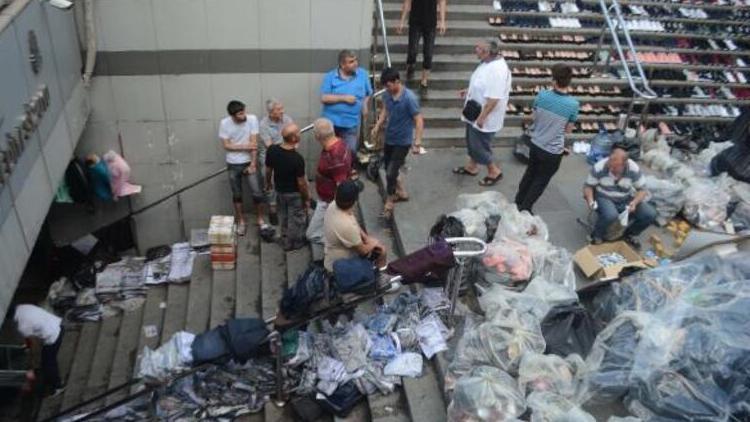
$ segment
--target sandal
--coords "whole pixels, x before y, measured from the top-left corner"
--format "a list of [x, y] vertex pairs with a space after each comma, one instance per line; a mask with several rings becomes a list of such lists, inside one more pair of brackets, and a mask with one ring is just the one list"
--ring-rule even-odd
[[478, 182], [479, 185], [487, 187], [488, 186], [493, 186], [499, 182], [503, 177], [503, 173], [501, 173], [494, 178], [487, 176]]
[[478, 171], [473, 173], [469, 171], [464, 167], [462, 166], [463, 167], [458, 167], [451, 169], [454, 174], [471, 176], [473, 177], [478, 175]]

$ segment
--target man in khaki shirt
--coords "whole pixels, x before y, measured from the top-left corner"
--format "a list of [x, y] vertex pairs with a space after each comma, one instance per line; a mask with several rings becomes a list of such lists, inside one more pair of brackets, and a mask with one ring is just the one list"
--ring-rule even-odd
[[346, 181], [338, 185], [335, 195], [335, 200], [326, 211], [324, 219], [324, 266], [329, 272], [333, 272], [333, 263], [340, 259], [358, 256], [365, 258], [376, 258], [376, 263], [380, 268], [386, 264], [386, 250], [383, 244], [375, 238], [370, 236], [361, 229], [354, 213], [354, 209], [359, 193], [359, 188], [354, 181]]

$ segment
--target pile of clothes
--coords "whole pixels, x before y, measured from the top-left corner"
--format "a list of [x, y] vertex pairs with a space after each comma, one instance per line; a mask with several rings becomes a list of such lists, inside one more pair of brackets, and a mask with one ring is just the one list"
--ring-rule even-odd
[[65, 315], [66, 320], [76, 322], [97, 321], [124, 311], [134, 310], [143, 305], [149, 284], [174, 283], [186, 282], [190, 280], [196, 253], [188, 243], [178, 243], [171, 246], [165, 245], [149, 249], [144, 257], [127, 256], [108, 264], [102, 262], [84, 263], [72, 278], [63, 277], [53, 283], [48, 291], [47, 300], [51, 307], [60, 315]]
[[452, 333], [443, 322], [446, 300], [441, 294], [441, 290], [426, 289], [419, 295], [403, 292], [389, 303], [379, 307], [374, 314], [357, 313], [352, 321], [339, 320], [335, 325], [323, 321], [323, 330], [318, 333], [307, 331], [287, 331], [284, 337], [283, 353], [287, 366], [302, 369], [302, 380], [295, 392], [309, 409], [312, 402], [318, 407], [343, 418], [361, 400], [367, 395], [379, 392], [383, 394], [391, 393], [401, 381], [401, 377], [420, 377], [423, 370], [423, 356], [429, 359], [438, 353], [448, 349], [448, 340]]
[[748, 363], [750, 359], [750, 340], [747, 335], [747, 327], [750, 320], [746, 310], [750, 304], [750, 267], [745, 254], [737, 253], [724, 257], [707, 255], [667, 266], [637, 273], [599, 293], [594, 302], [599, 315], [610, 323], [599, 335], [581, 371], [582, 387], [580, 395], [584, 399], [600, 403], [623, 399], [631, 413], [645, 420], [748, 420], [750, 399]]

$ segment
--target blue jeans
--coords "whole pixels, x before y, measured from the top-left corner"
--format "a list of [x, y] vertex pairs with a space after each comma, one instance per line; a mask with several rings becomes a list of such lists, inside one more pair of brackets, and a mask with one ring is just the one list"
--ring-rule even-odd
[[357, 152], [358, 148], [358, 143], [359, 127], [357, 126], [352, 128], [334, 127], [335, 134], [344, 141], [354, 156]]
[[[597, 219], [592, 237], [605, 240], [612, 240], [604, 238], [609, 226], [617, 219], [619, 214], [624, 211], [627, 207], [629, 200], [619, 201], [614, 201], [601, 195], [596, 195], [595, 199], [597, 203]], [[651, 205], [646, 202], [640, 202], [636, 208], [635, 212], [631, 213], [629, 217], [629, 224], [624, 233], [625, 236], [637, 236], [656, 220], [657, 215], [656, 211]]]

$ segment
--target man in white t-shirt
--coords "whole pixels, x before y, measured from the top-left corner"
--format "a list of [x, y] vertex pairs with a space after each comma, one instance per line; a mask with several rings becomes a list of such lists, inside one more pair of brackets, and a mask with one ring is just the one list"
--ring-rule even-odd
[[62, 383], [59, 372], [57, 356], [62, 340], [63, 335], [62, 320], [55, 315], [37, 306], [23, 303], [15, 308], [14, 317], [18, 332], [27, 341], [41, 343], [41, 366], [42, 380], [46, 389], [57, 394], [62, 391]]
[[480, 165], [487, 166], [487, 175], [478, 183], [483, 186], [494, 186], [502, 177], [501, 167], [494, 163], [491, 142], [494, 134], [502, 129], [511, 89], [511, 73], [505, 61], [499, 54], [499, 43], [494, 40], [477, 42], [474, 51], [481, 62], [472, 74], [469, 84], [469, 88], [459, 91], [460, 97], [465, 99], [465, 105], [472, 101], [482, 109], [474, 121], [470, 121], [462, 115], [461, 120], [466, 123], [466, 138], [469, 160], [465, 166], [454, 168], [453, 173], [464, 175], [477, 176]]
[[266, 197], [263, 191], [263, 184], [261, 166], [258, 162], [258, 155], [257, 136], [259, 132], [259, 124], [256, 116], [246, 113], [244, 103], [232, 99], [227, 107], [228, 116], [221, 120], [219, 128], [219, 137], [226, 152], [227, 167], [232, 194], [238, 235], [244, 235], [246, 228], [246, 223], [243, 211], [242, 178], [246, 175], [256, 212], [258, 226], [262, 228], [266, 226], [263, 217]]

